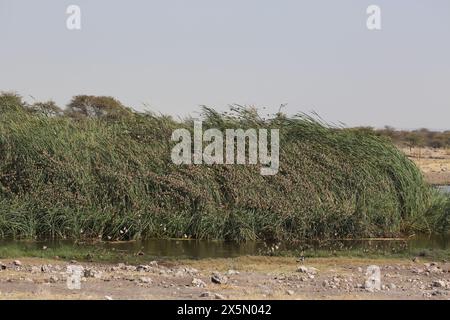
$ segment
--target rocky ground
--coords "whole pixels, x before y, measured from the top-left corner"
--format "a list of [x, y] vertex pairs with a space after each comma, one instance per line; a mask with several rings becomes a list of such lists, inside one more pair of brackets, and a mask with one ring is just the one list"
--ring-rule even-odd
[[[65, 262], [57, 260], [27, 259], [14, 260], [10, 259], [0, 262], [0, 299], [105, 299], [109, 300], [124, 299], [450, 299], [450, 263], [413, 260], [374, 260], [339, 258], [320, 258], [301, 261], [294, 258], [274, 257], [241, 257], [233, 259], [216, 259], [173, 261], [153, 261], [141, 265], [79, 263], [75, 261]], [[74, 276], [67, 273], [67, 266], [83, 266], [81, 288], [69, 290], [67, 280]], [[380, 271], [380, 284], [375, 281], [368, 281], [367, 267], [374, 264]]]

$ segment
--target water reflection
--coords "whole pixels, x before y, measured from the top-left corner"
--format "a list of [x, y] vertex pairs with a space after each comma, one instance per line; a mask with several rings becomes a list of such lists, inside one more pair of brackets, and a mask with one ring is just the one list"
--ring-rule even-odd
[[440, 185], [442, 186], [437, 186], [437, 188], [445, 193], [450, 193], [450, 185]]
[[73, 248], [104, 249], [118, 254], [131, 255], [143, 254], [146, 258], [153, 257], [162, 258], [166, 257], [199, 259], [206, 258], [225, 258], [252, 255], [269, 254], [281, 251], [292, 251], [296, 253], [305, 252], [324, 251], [330, 254], [336, 251], [358, 250], [362, 252], [389, 253], [398, 253], [422, 250], [445, 250], [450, 249], [450, 235], [444, 236], [419, 236], [409, 239], [391, 239], [385, 240], [379, 239], [357, 240], [300, 241], [282, 244], [276, 244], [269, 245], [262, 242], [256, 242], [238, 243], [218, 241], [172, 240], [165, 240], [157, 239], [141, 241], [121, 242], [100, 242], [95, 244], [75, 243], [68, 241], [36, 241], [32, 242], [12, 241], [0, 241], [0, 246], [14, 246], [19, 247], [23, 250], [41, 250], [44, 246], [52, 249]]
[[245, 255], [257, 254], [259, 252], [264, 248], [264, 244], [260, 242], [237, 243], [220, 241], [206, 241], [184, 240], [167, 240], [153, 239], [153, 240], [116, 243], [106, 243], [104, 247], [126, 252], [141, 252], [148, 256], [169, 257], [204, 258], [213, 257], [235, 257]]

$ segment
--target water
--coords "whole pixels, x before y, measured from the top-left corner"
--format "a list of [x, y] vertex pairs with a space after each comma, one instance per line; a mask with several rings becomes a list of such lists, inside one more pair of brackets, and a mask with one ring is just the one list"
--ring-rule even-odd
[[445, 193], [450, 193], [450, 185], [444, 185], [440, 186], [437, 186], [437, 188]]
[[256, 254], [264, 249], [264, 243], [260, 242], [234, 243], [235, 242], [213, 241], [181, 240], [168, 240], [155, 239], [151, 240], [117, 243], [110, 243], [106, 244], [106, 248], [112, 249], [125, 252], [142, 252], [146, 255], [159, 257], [202, 258], [213, 258], [235, 257]]
[[80, 252], [91, 251], [97, 254], [104, 254], [108, 252], [116, 256], [125, 255], [137, 255], [142, 254], [146, 257], [165, 258], [188, 258], [192, 259], [213, 258], [224, 258], [258, 254], [263, 253], [266, 247], [264, 243], [260, 242], [234, 243], [235, 242], [174, 239], [162, 240], [161, 238], [142, 241], [107, 242], [85, 243], [76, 243], [64, 240], [58, 241], [28, 241], [0, 240], [0, 257], [2, 247], [10, 249], [13, 248], [20, 252], [39, 252], [45, 247], [56, 252]]
[[76, 251], [80, 249], [92, 250], [94, 254], [109, 252], [119, 256], [143, 254], [145, 258], [189, 258], [193, 259], [212, 258], [228, 258], [249, 255], [271, 254], [281, 251], [294, 252], [298, 254], [302, 251], [313, 254], [318, 251], [331, 255], [336, 251], [358, 250], [362, 252], [373, 253], [395, 253], [416, 252], [431, 250], [450, 250], [450, 235], [444, 236], [418, 236], [408, 239], [383, 239], [349, 240], [309, 241], [299, 241], [294, 243], [284, 244], [270, 245], [260, 242], [237, 243], [218, 241], [174, 240], [165, 240], [157, 239], [142, 241], [118, 242], [100, 242], [93, 244], [74, 243], [69, 241], [4, 241], [0, 242], [0, 248], [4, 246], [14, 246], [22, 251], [33, 250], [41, 250], [45, 245], [48, 249], [59, 250]]

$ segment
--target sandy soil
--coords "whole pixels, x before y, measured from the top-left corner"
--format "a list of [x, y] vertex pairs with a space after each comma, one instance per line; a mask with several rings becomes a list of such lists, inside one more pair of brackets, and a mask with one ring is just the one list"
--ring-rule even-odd
[[[120, 264], [101, 264], [69, 262], [37, 259], [3, 260], [0, 265], [0, 299], [174, 299], [450, 299], [450, 263], [433, 263], [421, 261], [397, 260], [373, 260], [338, 258], [329, 258], [307, 259], [299, 263], [295, 258], [261, 257], [241, 257], [232, 259], [217, 259], [149, 262], [148, 265], [135, 266]], [[71, 264], [84, 266], [84, 276], [79, 290], [69, 290], [67, 286], [67, 276], [66, 267]], [[368, 290], [365, 286], [366, 270], [369, 265], [378, 265], [381, 270], [381, 290]]]
[[402, 150], [409, 158], [415, 162], [424, 174], [426, 180], [430, 183], [436, 185], [450, 185], [450, 150], [444, 149], [420, 148], [412, 148], [411, 150], [408, 148], [403, 148]]

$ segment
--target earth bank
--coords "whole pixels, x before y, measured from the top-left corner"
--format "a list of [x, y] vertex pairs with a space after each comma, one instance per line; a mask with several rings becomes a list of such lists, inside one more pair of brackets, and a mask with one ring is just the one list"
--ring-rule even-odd
[[[0, 264], [0, 299], [184, 299], [448, 299], [450, 291], [450, 262], [432, 262], [415, 258], [411, 260], [405, 259], [318, 258], [312, 258], [301, 261], [295, 258], [247, 256], [231, 259], [214, 259], [171, 261], [151, 261], [146, 264], [137, 265], [94, 263], [83, 263], [31, 258], [17, 259], [4, 259]], [[69, 290], [67, 286], [67, 265], [81, 265], [84, 269], [80, 290]], [[380, 290], [369, 288], [366, 283], [367, 278], [366, 271], [369, 265], [379, 266], [381, 273]]]

